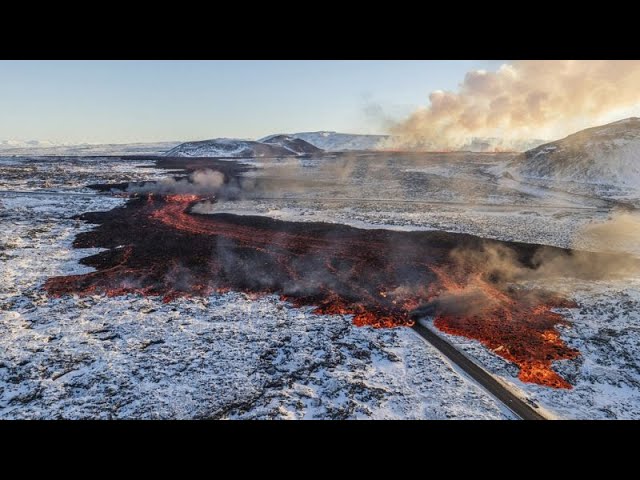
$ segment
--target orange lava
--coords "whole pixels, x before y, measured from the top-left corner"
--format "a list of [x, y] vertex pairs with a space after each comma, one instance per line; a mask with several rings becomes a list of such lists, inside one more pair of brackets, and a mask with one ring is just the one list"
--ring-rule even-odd
[[477, 340], [498, 355], [516, 364], [520, 369], [518, 377], [524, 382], [535, 383], [556, 388], [572, 389], [572, 385], [551, 369], [552, 362], [574, 358], [580, 355], [578, 351], [567, 346], [560, 338], [554, 326], [568, 323], [561, 315], [552, 311], [553, 308], [566, 307], [575, 307], [573, 303], [555, 296], [547, 295], [542, 299], [531, 299], [525, 300], [507, 292], [501, 291], [478, 276], [472, 278], [464, 284], [454, 280], [441, 269], [436, 269], [442, 288], [453, 293], [473, 288], [483, 291], [486, 297], [492, 300], [486, 309], [473, 315], [455, 315], [444, 313], [437, 313], [434, 322], [435, 326], [444, 332]]
[[451, 253], [455, 248], [480, 249], [487, 241], [509, 246], [525, 256], [534, 254], [537, 246], [484, 240], [467, 235], [439, 232], [397, 232], [385, 230], [362, 230], [335, 224], [283, 222], [263, 217], [245, 217], [226, 214], [198, 215], [189, 212], [192, 205], [203, 198], [196, 195], [150, 195], [131, 199], [126, 206], [107, 212], [88, 214], [81, 217], [99, 225], [95, 230], [77, 235], [74, 247], [100, 247], [109, 249], [82, 261], [97, 270], [88, 274], [50, 278], [44, 286], [51, 295], [104, 293], [110, 295], [137, 294], [162, 296], [165, 302], [181, 296], [199, 295], [236, 290], [258, 295], [275, 293], [297, 306], [315, 306], [316, 313], [353, 315], [354, 325], [384, 328], [412, 325], [411, 312], [418, 307], [430, 306], [436, 327], [448, 333], [478, 340], [496, 353], [520, 367], [520, 380], [558, 388], [571, 388], [569, 383], [551, 369], [553, 361], [575, 358], [579, 353], [564, 344], [554, 326], [567, 322], [553, 308], [572, 305], [565, 300], [547, 293], [508, 289], [485, 278], [482, 265], [470, 265], [471, 270], [462, 275], [452, 263]]

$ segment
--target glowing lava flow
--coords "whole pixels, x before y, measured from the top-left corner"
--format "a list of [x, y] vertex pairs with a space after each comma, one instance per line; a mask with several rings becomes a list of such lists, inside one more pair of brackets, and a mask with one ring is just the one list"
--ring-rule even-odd
[[568, 382], [550, 368], [553, 361], [575, 358], [579, 355], [579, 351], [569, 348], [561, 339], [554, 326], [567, 323], [561, 315], [552, 311], [553, 308], [566, 307], [576, 307], [573, 303], [559, 297], [548, 295], [543, 299], [544, 303], [533, 303], [501, 291], [478, 276], [463, 284], [455, 281], [441, 269], [433, 269], [437, 270], [441, 286], [450, 294], [471, 289], [480, 290], [491, 302], [484, 310], [474, 314], [459, 315], [439, 312], [434, 319], [435, 326], [444, 332], [478, 340], [498, 355], [514, 363], [520, 368], [519, 377], [523, 382], [537, 383], [557, 388], [572, 388]]
[[[569, 384], [551, 369], [552, 362], [575, 357], [578, 353], [563, 343], [554, 327], [565, 320], [551, 308], [571, 305], [566, 301], [542, 292], [507, 291], [483, 278], [483, 264], [471, 265], [474, 273], [461, 279], [455, 276], [450, 253], [455, 249], [481, 250], [486, 243], [507, 245], [523, 258], [531, 258], [538, 246], [489, 241], [468, 235], [440, 232], [399, 232], [383, 230], [363, 230], [336, 224], [283, 222], [264, 217], [237, 216], [228, 214], [198, 215], [188, 213], [191, 206], [201, 198], [195, 195], [150, 195], [131, 199], [125, 206], [108, 212], [86, 214], [80, 217], [98, 225], [95, 230], [78, 235], [74, 243], [75, 248], [100, 247], [110, 249], [85, 259], [81, 263], [97, 268], [94, 273], [50, 278], [44, 286], [51, 295], [104, 293], [111, 296], [132, 293], [163, 296], [166, 302], [180, 296], [199, 295], [235, 290], [256, 294], [276, 294], [298, 306], [314, 306], [317, 313], [354, 315], [353, 320], [357, 326], [391, 327], [412, 325], [411, 310], [432, 303], [436, 326], [446, 332], [479, 340], [497, 354], [519, 366], [521, 380], [559, 388], [570, 388]], [[463, 311], [453, 310], [438, 300], [470, 289], [476, 292], [470, 301], [462, 294], [458, 303], [470, 303]], [[482, 298], [482, 309], [474, 308], [478, 298]]]

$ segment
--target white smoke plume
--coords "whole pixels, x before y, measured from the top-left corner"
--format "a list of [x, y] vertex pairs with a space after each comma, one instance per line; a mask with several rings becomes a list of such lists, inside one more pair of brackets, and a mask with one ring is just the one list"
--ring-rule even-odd
[[170, 177], [164, 178], [156, 182], [149, 182], [142, 185], [129, 185], [126, 192], [133, 193], [181, 194], [207, 194], [212, 195], [217, 193], [224, 185], [225, 176], [221, 172], [208, 169], [204, 170], [199, 170], [190, 174], [188, 178], [175, 179]]
[[496, 71], [477, 70], [468, 72], [457, 91], [433, 91], [429, 97], [429, 105], [414, 112], [406, 119], [390, 128], [393, 135], [389, 148], [407, 148], [441, 150], [452, 150], [468, 144], [472, 138], [498, 138], [504, 141], [503, 149], [533, 138], [554, 140], [584, 128], [611, 121], [616, 112], [625, 111], [628, 117], [629, 110], [640, 105], [640, 61], [582, 60], [533, 61], [527, 60], [505, 63]]
[[640, 214], [626, 211], [614, 211], [611, 216], [607, 221], [589, 224], [583, 228], [581, 234], [577, 239], [579, 243], [575, 242], [574, 248], [579, 248], [583, 246], [590, 249], [595, 249], [599, 251], [618, 252], [629, 252], [640, 255]]

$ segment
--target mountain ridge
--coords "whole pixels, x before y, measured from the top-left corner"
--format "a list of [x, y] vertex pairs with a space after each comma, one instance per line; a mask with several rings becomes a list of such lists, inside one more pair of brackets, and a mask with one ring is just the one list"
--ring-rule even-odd
[[303, 140], [286, 135], [275, 135], [263, 140], [249, 140], [226, 138], [221, 138], [183, 143], [163, 154], [168, 157], [223, 157], [238, 158], [261, 157], [297, 156], [318, 153], [322, 150]]

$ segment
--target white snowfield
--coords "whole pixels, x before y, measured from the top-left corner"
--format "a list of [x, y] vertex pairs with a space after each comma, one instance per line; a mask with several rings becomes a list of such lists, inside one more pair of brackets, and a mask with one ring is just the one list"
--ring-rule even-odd
[[[0, 326], [0, 418], [333, 418], [337, 419], [356, 418], [510, 418], [510, 414], [479, 387], [459, 374], [449, 363], [410, 329], [380, 330], [353, 327], [350, 316], [313, 315], [310, 308], [297, 309], [273, 296], [253, 298], [239, 292], [163, 303], [160, 298], [131, 295], [111, 299], [104, 296], [49, 298], [41, 287], [47, 277], [91, 271], [77, 263], [79, 259], [98, 251], [71, 249], [75, 234], [93, 228], [69, 217], [86, 211], [107, 210], [123, 203], [122, 199], [104, 196], [4, 195], [0, 209]], [[117, 167], [126, 179], [142, 172], [132, 162]], [[97, 161], [91, 175], [84, 163], [82, 177], [98, 181], [103, 168]], [[41, 182], [47, 170], [40, 164]], [[20, 191], [30, 188], [22, 182]]]
[[[71, 249], [75, 235], [92, 227], [70, 218], [82, 212], [111, 209], [125, 200], [102, 195], [56, 196], [55, 192], [92, 193], [82, 186], [90, 183], [136, 181], [161, 178], [167, 172], [136, 167], [152, 163], [106, 159], [0, 159], [0, 248], [0, 372], [0, 418], [509, 418], [509, 414], [477, 385], [460, 374], [436, 351], [408, 329], [380, 330], [353, 327], [349, 316], [319, 316], [306, 309], [296, 309], [274, 297], [253, 298], [239, 292], [163, 303], [159, 298], [134, 296], [107, 298], [103, 296], [50, 298], [40, 287], [48, 277], [88, 271], [77, 262], [95, 251]], [[260, 214], [288, 220], [338, 222], [366, 228], [437, 229], [476, 234], [486, 237], [568, 247], [576, 244], [576, 233], [591, 222], [603, 223], [610, 217], [611, 201], [621, 198], [640, 207], [640, 195], [621, 186], [506, 175], [514, 155], [443, 154], [422, 156], [358, 155], [342, 160], [331, 157], [253, 158], [251, 175], [279, 179], [257, 197], [212, 204], [210, 213]], [[577, 359], [558, 362], [553, 367], [574, 385], [574, 390], [555, 390], [518, 381], [517, 368], [477, 342], [447, 335], [448, 339], [523, 396], [560, 418], [640, 418], [640, 277], [618, 281], [545, 283], [546, 288], [568, 289], [580, 307], [563, 311], [572, 324], [560, 329], [562, 339], [581, 352]], [[29, 195], [5, 193], [9, 190], [32, 191]]]

